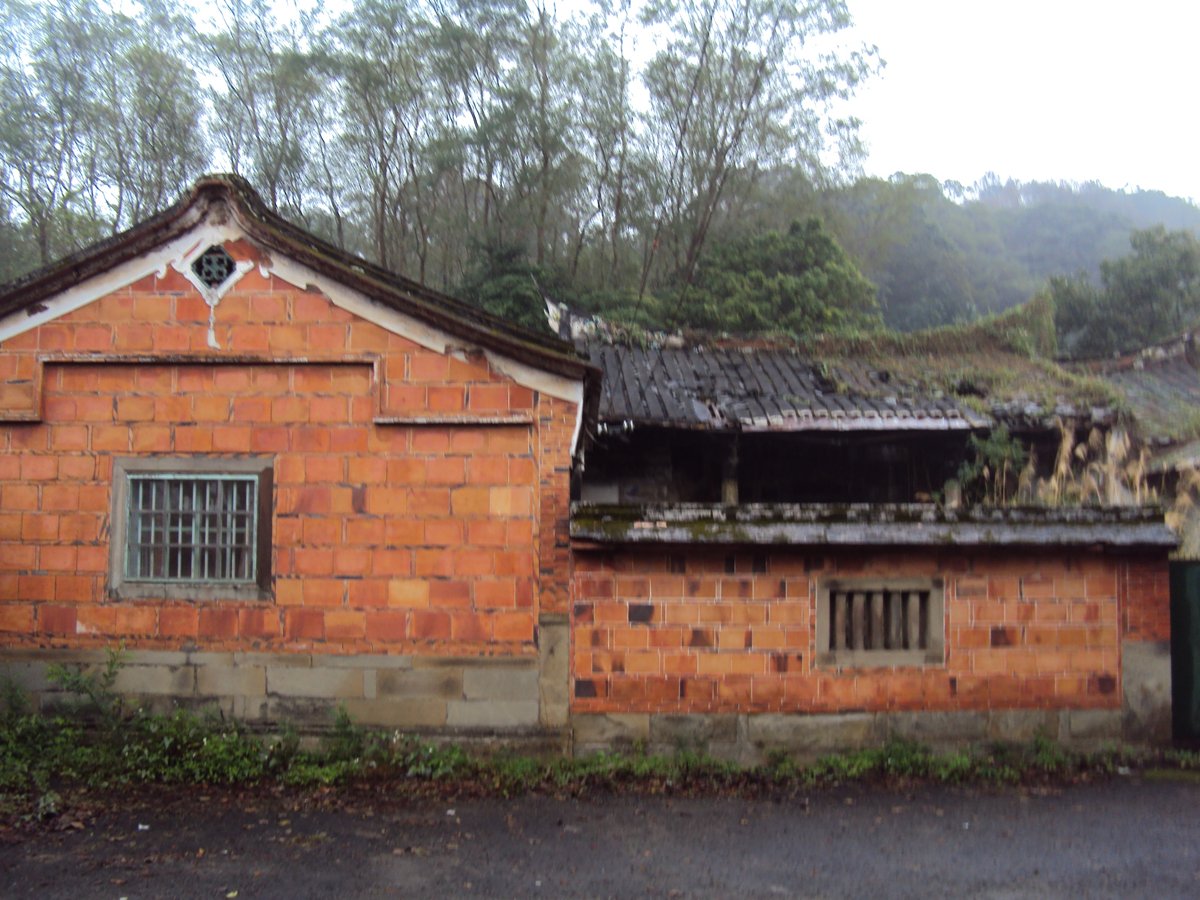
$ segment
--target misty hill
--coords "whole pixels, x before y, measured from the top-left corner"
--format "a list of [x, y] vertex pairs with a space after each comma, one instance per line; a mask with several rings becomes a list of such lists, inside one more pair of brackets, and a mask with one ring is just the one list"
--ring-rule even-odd
[[968, 189], [953, 183], [941, 184], [929, 176], [899, 174], [887, 180], [865, 178], [849, 186], [825, 191], [823, 198], [832, 231], [861, 269], [878, 287], [885, 323], [897, 329], [908, 330], [969, 320], [1025, 302], [1053, 276], [1082, 274], [1097, 282], [1101, 261], [1128, 255], [1131, 231], [1157, 226], [1200, 233], [1200, 207], [1157, 191], [1117, 191], [1093, 182], [1083, 184], [1003, 181], [991, 174]]

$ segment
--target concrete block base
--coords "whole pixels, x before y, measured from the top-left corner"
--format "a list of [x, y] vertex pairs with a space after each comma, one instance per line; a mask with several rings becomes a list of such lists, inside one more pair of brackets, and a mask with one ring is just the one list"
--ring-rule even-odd
[[1122, 739], [1123, 713], [1119, 710], [1002, 710], [977, 712], [916, 712], [894, 713], [712, 715], [642, 714], [626, 715], [576, 714], [572, 721], [575, 754], [644, 747], [650, 752], [667, 754], [684, 750], [698, 751], [746, 765], [764, 763], [773, 752], [782, 752], [802, 763], [830, 754], [877, 746], [891, 738], [909, 739], [940, 751], [993, 741], [1029, 742], [1041, 734], [1071, 749], [1094, 750]]
[[[544, 728], [542, 708], [537, 657], [488, 658], [484, 657], [347, 656], [319, 654], [223, 653], [165, 651], [126, 651], [114, 688], [132, 707], [167, 713], [180, 708], [217, 710], [223, 715], [266, 730], [288, 723], [306, 734], [331, 727], [338, 707], [343, 705], [357, 724], [474, 743], [499, 742], [565, 749], [563, 729]], [[0, 673], [29, 695], [36, 710], [59, 707], [67, 698], [48, 676], [49, 667], [55, 664], [99, 672], [107, 658], [102, 651], [34, 649], [0, 649]]]

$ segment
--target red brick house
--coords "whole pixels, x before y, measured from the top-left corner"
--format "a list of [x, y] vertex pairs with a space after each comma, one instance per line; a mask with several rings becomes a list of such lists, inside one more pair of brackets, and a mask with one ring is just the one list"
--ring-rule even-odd
[[901, 395], [878, 373], [828, 380], [811, 361], [764, 352], [721, 360], [596, 346], [589, 362], [568, 343], [525, 331], [342, 253], [272, 215], [240, 179], [210, 176], [174, 207], [121, 235], [0, 289], [0, 662], [42, 700], [54, 700], [44, 673], [49, 662], [92, 661], [120, 643], [128, 652], [118, 687], [150, 706], [211, 705], [251, 722], [321, 724], [341, 702], [359, 722], [466, 738], [487, 736], [584, 748], [641, 739], [663, 749], [685, 742], [749, 760], [774, 745], [806, 751], [874, 740], [896, 731], [937, 741], [1025, 735], [1040, 727], [1065, 740], [1162, 737], [1167, 608], [1166, 557], [1175, 540], [1157, 515], [1140, 510], [980, 511], [946, 509], [929, 501], [988, 418], [955, 401]]
[[177, 205], [144, 224], [9, 286], [0, 297], [0, 621], [5, 657], [28, 685], [41, 691], [46, 661], [94, 656], [121, 643], [131, 652], [120, 686], [147, 702], [212, 702], [247, 720], [326, 720], [334, 701], [365, 722], [427, 728], [497, 728], [536, 733], [566, 722], [566, 669], [550, 683], [538, 674], [564, 667], [569, 578], [567, 537], [570, 467], [589, 403], [595, 405], [596, 373], [563, 344], [519, 329], [326, 246], [271, 214], [239, 178], [206, 177]]

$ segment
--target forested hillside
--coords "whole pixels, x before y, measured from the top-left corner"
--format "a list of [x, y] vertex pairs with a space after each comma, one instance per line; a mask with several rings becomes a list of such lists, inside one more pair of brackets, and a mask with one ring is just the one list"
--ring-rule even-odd
[[[963, 321], [1021, 303], [1052, 278], [1078, 319], [1120, 306], [1086, 293], [1103, 289], [1102, 262], [1127, 255], [1135, 228], [1200, 229], [1200, 209], [1155, 192], [1115, 192], [1099, 185], [1020, 184], [989, 176], [969, 188], [920, 175], [862, 179], [856, 123], [838, 117], [839, 104], [881, 65], [872, 47], [831, 47], [850, 20], [843, 0], [663, 0], [607, 5], [567, 18], [539, 0], [355, 0], [336, 15], [279, 16], [265, 0], [224, 0], [200, 16], [173, 0], [52, 0], [43, 4], [11, 0], [0, 6], [0, 280], [10, 279], [126, 227], [173, 202], [202, 171], [230, 170], [247, 177], [274, 210], [346, 250], [531, 325], [541, 322], [541, 294], [642, 326], [812, 335], [921, 327]], [[1070, 320], [1073, 347], [1111, 349], [1114, 343]]]

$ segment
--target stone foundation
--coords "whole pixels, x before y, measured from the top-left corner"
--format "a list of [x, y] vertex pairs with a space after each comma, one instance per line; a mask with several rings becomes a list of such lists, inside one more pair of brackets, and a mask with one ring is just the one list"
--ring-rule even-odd
[[940, 751], [992, 741], [1029, 742], [1041, 734], [1064, 746], [1082, 750], [1096, 750], [1122, 740], [1122, 712], [1114, 710], [1005, 710], [985, 712], [931, 712], [818, 714], [812, 715], [780, 714], [575, 714], [572, 723], [574, 753], [579, 756], [603, 750], [644, 748], [653, 754], [669, 754], [684, 750], [698, 751], [745, 765], [762, 764], [773, 751], [783, 752], [800, 762], [809, 762], [828, 754], [877, 746], [891, 738], [906, 738]]
[[[344, 706], [356, 724], [469, 742], [496, 740], [554, 750], [563, 750], [562, 730], [544, 728], [541, 720], [563, 718], [553, 702], [540, 701], [539, 662], [535, 657], [503, 658], [150, 651], [126, 651], [114, 688], [134, 706], [166, 714], [177, 708], [211, 709], [253, 727], [268, 729], [287, 723], [306, 733], [328, 729], [338, 708]], [[0, 652], [0, 677], [7, 677], [30, 696], [35, 709], [50, 710], [61, 704], [66, 697], [48, 678], [50, 665], [80, 666], [99, 672], [107, 657], [99, 650], [8, 649]], [[565, 682], [558, 706], [565, 710]]]

